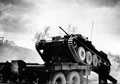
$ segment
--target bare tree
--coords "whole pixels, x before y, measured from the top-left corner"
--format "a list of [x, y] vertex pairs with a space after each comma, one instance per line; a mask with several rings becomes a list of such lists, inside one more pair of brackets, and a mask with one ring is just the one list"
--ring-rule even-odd
[[[49, 38], [50, 36], [48, 32], [50, 30], [50, 26], [45, 26], [44, 30], [41, 32], [42, 31], [38, 31], [34, 34], [33, 41], [37, 42], [38, 41], [42, 40], [43, 38], [43, 40], [47, 38], [45, 37]], [[69, 24], [67, 30], [68, 30], [68, 34], [72, 34], [71, 33], [73, 34], [77, 32], [76, 31], [77, 27], [71, 27], [71, 24]], [[59, 35], [62, 36], [61, 30], [60, 29]]]
[[68, 29], [67, 27], [68, 30], [69, 35], [71, 32], [71, 24], [68, 24]]
[[68, 28], [68, 33], [71, 34], [72, 34], [76, 33], [76, 29], [78, 28], [73, 26], [72, 28], [71, 24], [69, 24], [67, 30]]
[[43, 32], [37, 31], [34, 36], [34, 41], [38, 41], [42, 39], [45, 39], [45, 37], [49, 37], [49, 33], [48, 32], [50, 28], [50, 26], [45, 26], [44, 31]]
[[72, 27], [72, 32], [73, 34], [77, 32], [76, 31], [77, 27]]

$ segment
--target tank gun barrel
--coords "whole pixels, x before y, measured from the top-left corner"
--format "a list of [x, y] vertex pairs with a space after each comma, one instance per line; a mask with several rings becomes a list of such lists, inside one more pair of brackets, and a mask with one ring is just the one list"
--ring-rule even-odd
[[66, 32], [66, 35], [70, 35], [61, 27], [59, 27], [65, 34]]

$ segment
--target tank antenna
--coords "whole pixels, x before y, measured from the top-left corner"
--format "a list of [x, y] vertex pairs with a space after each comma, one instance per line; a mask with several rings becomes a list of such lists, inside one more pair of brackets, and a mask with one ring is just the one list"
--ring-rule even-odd
[[70, 35], [61, 27], [59, 27], [65, 34], [66, 32], [66, 35]]
[[94, 20], [92, 22], [91, 32], [91, 36], [90, 37], [92, 42], [92, 34], [93, 32]]

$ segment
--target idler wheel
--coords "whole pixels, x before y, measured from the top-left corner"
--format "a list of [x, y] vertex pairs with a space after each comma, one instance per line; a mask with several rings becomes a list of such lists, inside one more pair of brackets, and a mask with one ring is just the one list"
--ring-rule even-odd
[[85, 53], [86, 55], [85, 50], [83, 47], [79, 47], [78, 50], [78, 54], [80, 59], [83, 61], [85, 60]]
[[88, 65], [89, 63], [89, 66], [92, 62], [92, 55], [90, 51], [87, 51], [86, 54], [86, 61]]

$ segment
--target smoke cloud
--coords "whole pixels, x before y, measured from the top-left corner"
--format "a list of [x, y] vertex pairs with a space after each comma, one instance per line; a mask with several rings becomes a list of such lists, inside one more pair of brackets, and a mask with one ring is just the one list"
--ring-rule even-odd
[[[71, 26], [74, 26], [78, 29], [75, 31], [79, 31], [76, 33], [79, 33], [85, 36], [90, 37], [91, 26], [91, 22], [94, 20], [93, 39], [94, 37], [95, 46], [97, 45], [101, 47], [102, 45], [103, 47], [102, 43], [107, 46], [111, 49], [108, 44], [110, 42], [112, 43], [113, 47], [117, 45], [118, 45], [120, 36], [120, 23], [119, 25], [120, 19], [119, 21], [120, 15], [119, 11], [120, 9], [120, 0], [53, 0], [55, 1], [51, 0], [0, 0], [0, 24], [2, 29], [6, 34], [5, 33], [6, 38], [12, 38], [9, 40], [15, 40], [19, 44], [23, 45], [23, 44], [28, 46], [31, 45], [30, 43], [26, 42], [26, 38], [30, 42], [33, 36], [32, 35], [34, 31], [39, 31], [41, 32], [45, 26], [51, 26], [51, 28], [54, 28], [52, 32], [54, 35], [58, 33], [58, 26], [60, 26], [64, 28], [64, 29], [68, 27], [68, 24], [71, 24]], [[112, 50], [116, 51], [115, 49], [116, 47]], [[117, 48], [117, 50], [120, 50], [120, 49]], [[20, 38], [20, 39], [18, 38], [19, 36]], [[104, 44], [103, 42], [104, 39]], [[98, 34], [99, 32], [99, 36]], [[28, 37], [29, 35], [29, 39]]]
[[19, 33], [20, 31], [20, 33], [22, 32], [23, 33], [27, 31], [28, 31], [26, 27], [25, 26], [27, 22], [24, 18], [26, 14], [32, 11], [33, 8], [34, 10], [34, 4], [31, 2], [29, 2], [25, 0], [0, 0], [0, 18], [1, 16], [0, 23], [1, 25], [3, 30], [6, 32]]
[[30, 49], [29, 49], [21, 47], [19, 47], [13, 44], [15, 43], [12, 41], [6, 41], [1, 45], [0, 46], [0, 62], [4, 62], [14, 60], [22, 60], [28, 63], [28, 62], [35, 63], [43, 63], [43, 62], [38, 53], [36, 53], [38, 52]]
[[[86, 2], [94, 6], [99, 7], [114, 7], [120, 4], [120, 0], [84, 0], [85, 4]], [[82, 0], [78, 0], [78, 2], [80, 1], [84, 1]]]
[[120, 4], [120, 0], [54, 0], [60, 2], [64, 4], [79, 4], [80, 6], [87, 5], [85, 6], [90, 6], [103, 7], [114, 7], [119, 5]]

